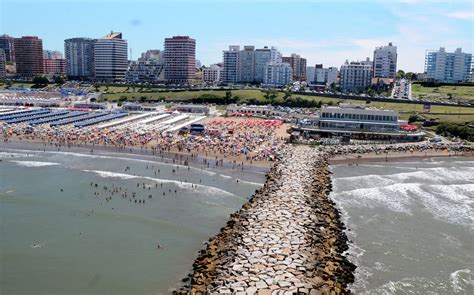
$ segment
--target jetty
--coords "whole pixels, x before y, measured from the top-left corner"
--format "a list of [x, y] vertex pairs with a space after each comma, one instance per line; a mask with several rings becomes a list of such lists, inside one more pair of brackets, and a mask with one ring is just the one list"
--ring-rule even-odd
[[331, 190], [331, 182], [326, 152], [312, 147], [300, 145], [288, 145], [279, 153], [276, 163], [267, 174], [267, 181], [238, 212], [232, 214], [228, 222], [215, 237], [210, 239], [193, 264], [193, 270], [188, 279], [188, 283], [175, 293], [182, 294], [338, 294], [348, 293], [347, 285], [353, 282], [355, 266], [347, 260], [343, 253], [348, 249], [347, 240], [338, 210], [328, 196]]

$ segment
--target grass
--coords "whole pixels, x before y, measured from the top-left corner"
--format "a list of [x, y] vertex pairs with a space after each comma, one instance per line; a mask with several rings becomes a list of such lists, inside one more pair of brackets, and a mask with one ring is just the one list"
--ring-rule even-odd
[[412, 84], [412, 93], [415, 98], [425, 99], [437, 101], [453, 101], [470, 102], [474, 102], [474, 86], [449, 86], [427, 87], [423, 86], [419, 84]]
[[[12, 83], [11, 87], [15, 87], [30, 88], [35, 84], [31, 83]], [[9, 86], [6, 84], [1, 84], [0, 87], [0, 89], [5, 89]]]

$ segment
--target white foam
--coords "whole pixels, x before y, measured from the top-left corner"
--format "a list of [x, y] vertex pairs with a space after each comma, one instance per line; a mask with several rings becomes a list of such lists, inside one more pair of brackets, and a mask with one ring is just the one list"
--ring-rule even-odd
[[164, 179], [154, 178], [142, 176], [138, 176], [127, 174], [111, 172], [107, 171], [89, 170], [82, 170], [85, 172], [92, 172], [97, 174], [102, 177], [107, 178], [133, 179], [145, 179], [161, 183], [172, 183], [176, 185], [181, 188], [187, 189], [191, 189], [196, 190], [201, 193], [208, 194], [221, 195], [225, 195], [235, 197], [241, 199], [241, 197], [229, 192], [219, 188], [204, 185], [200, 184], [196, 184], [188, 182], [183, 182], [175, 180]]
[[472, 278], [471, 271], [470, 269], [462, 269], [454, 272], [450, 274], [450, 282], [453, 288], [453, 292], [459, 293], [465, 291], [472, 290], [474, 286], [474, 279]]
[[0, 152], [0, 158], [7, 158], [24, 157], [30, 157], [34, 155], [24, 153], [20, 153], [6, 152]]
[[9, 161], [12, 162], [17, 163], [18, 165], [26, 167], [42, 167], [47, 166], [60, 165], [60, 163], [47, 162], [31, 161]]

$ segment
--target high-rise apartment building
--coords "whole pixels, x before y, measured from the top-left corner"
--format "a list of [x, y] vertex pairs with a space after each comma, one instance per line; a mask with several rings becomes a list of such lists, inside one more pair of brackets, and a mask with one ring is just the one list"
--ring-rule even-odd
[[9, 63], [13, 63], [16, 61], [15, 60], [14, 39], [15, 38], [5, 34], [4, 35], [0, 35], [0, 49], [4, 49], [5, 59], [8, 64]]
[[221, 80], [222, 72], [222, 68], [218, 65], [214, 64], [207, 68], [203, 68], [202, 77], [203, 82], [212, 83], [219, 83]]
[[2, 49], [0, 49], [0, 79], [4, 79], [6, 76], [6, 60], [5, 51]]
[[431, 81], [447, 83], [457, 83], [469, 81], [473, 70], [472, 59], [472, 54], [462, 52], [462, 48], [457, 48], [454, 53], [449, 53], [444, 50], [446, 49], [442, 47], [437, 51], [427, 51], [425, 58], [425, 68], [426, 80]]
[[164, 47], [164, 74], [166, 82], [172, 84], [186, 84], [190, 83], [195, 79], [196, 69], [195, 67], [196, 63], [195, 55], [196, 45], [195, 39], [193, 39], [188, 36], [174, 36], [171, 38], [165, 38]]
[[223, 51], [223, 61], [222, 82], [225, 83], [237, 83], [238, 79], [238, 73], [237, 75], [238, 69], [238, 60], [239, 56], [240, 46], [229, 46], [229, 50]]
[[24, 37], [14, 39], [14, 44], [15, 58], [17, 74], [21, 77], [28, 78], [32, 78], [39, 75], [43, 75], [43, 49], [42, 40], [35, 36], [22, 36]]
[[305, 58], [303, 58], [299, 55], [295, 54], [291, 54], [291, 56], [282, 58], [283, 63], [289, 63], [292, 68], [293, 76], [293, 80], [296, 81], [306, 81], [306, 67], [307, 63]]
[[272, 49], [269, 49], [266, 45], [264, 48], [260, 49], [256, 49], [255, 51], [254, 82], [257, 83], [262, 83], [264, 82], [265, 70], [267, 63], [271, 62], [272, 56]]
[[96, 40], [89, 38], [84, 38], [80, 37], [78, 38], [74, 38], [66, 39], [64, 44], [65, 50], [65, 56], [67, 67], [67, 76], [71, 79], [85, 80], [89, 80], [93, 79], [94, 75], [94, 45]]
[[48, 76], [66, 76], [66, 63], [65, 59], [43, 59], [44, 70], [44, 74]]
[[366, 90], [371, 84], [372, 72], [372, 63], [368, 57], [366, 61], [358, 62], [350, 62], [350, 63], [346, 60], [345, 64], [341, 66], [340, 71], [340, 87], [341, 91], [346, 92], [362, 92]]
[[94, 79], [97, 81], [106, 81], [104, 82], [120, 81], [124, 80], [128, 65], [127, 42], [126, 40], [122, 39], [122, 33], [112, 32], [111, 33], [97, 40], [94, 45]]
[[239, 51], [238, 60], [238, 69], [237, 73], [238, 75], [237, 82], [242, 83], [253, 83], [255, 80], [255, 46], [244, 46], [243, 50]]
[[127, 41], [122, 38], [122, 33], [116, 32], [111, 32], [111, 33], [97, 40], [94, 45], [94, 63], [95, 81], [120, 81], [125, 79], [125, 75], [128, 66]]
[[384, 46], [378, 47], [374, 50], [373, 71], [374, 78], [388, 78], [395, 79], [397, 70], [397, 47], [392, 45], [390, 42], [388, 46]]
[[313, 66], [308, 66], [306, 69], [306, 82], [309, 86], [310, 85], [314, 84], [315, 80], [315, 67]]
[[283, 63], [271, 62], [266, 65], [265, 69], [265, 73], [264, 80], [263, 84], [270, 86], [279, 87], [287, 85], [292, 81], [292, 66], [287, 63]]

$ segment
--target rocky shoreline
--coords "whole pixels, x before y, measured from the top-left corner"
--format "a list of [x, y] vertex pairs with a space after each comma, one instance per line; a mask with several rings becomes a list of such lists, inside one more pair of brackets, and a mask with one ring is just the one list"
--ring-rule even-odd
[[181, 294], [339, 294], [350, 293], [346, 286], [353, 282], [355, 266], [342, 255], [348, 249], [347, 240], [338, 210], [328, 196], [331, 190], [331, 182], [326, 153], [307, 146], [287, 146], [278, 157], [278, 161], [267, 175], [267, 181], [239, 211], [231, 215], [230, 219], [217, 236], [210, 239], [193, 264], [193, 272], [187, 285], [174, 293]]

